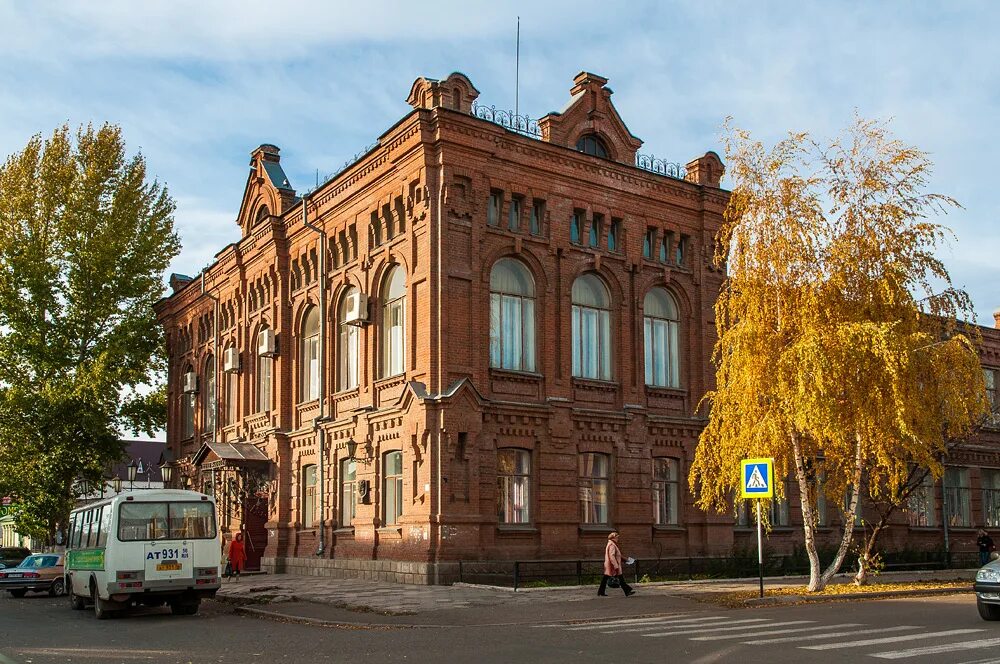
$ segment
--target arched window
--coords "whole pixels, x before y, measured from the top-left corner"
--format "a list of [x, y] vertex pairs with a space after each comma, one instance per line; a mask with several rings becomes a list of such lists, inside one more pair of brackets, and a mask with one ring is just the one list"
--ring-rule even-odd
[[359, 331], [358, 326], [346, 323], [348, 299], [352, 296], [357, 294], [357, 288], [350, 287], [342, 296], [339, 304], [337, 317], [339, 330], [338, 339], [338, 387], [340, 391], [352, 390], [358, 387]]
[[645, 381], [647, 385], [670, 387], [679, 387], [678, 329], [678, 316], [676, 303], [672, 297], [664, 288], [657, 287], [651, 289], [644, 298], [644, 339], [645, 361]]
[[492, 367], [521, 371], [535, 371], [535, 359], [534, 284], [530, 273], [520, 261], [504, 257], [494, 264], [490, 277], [490, 299], [491, 305], [490, 328], [490, 358]]
[[404, 333], [406, 281], [403, 269], [399, 265], [392, 267], [383, 282], [383, 313], [382, 317], [383, 333], [383, 378], [402, 374], [405, 366], [404, 357], [405, 331]]
[[581, 137], [578, 141], [576, 147], [578, 151], [605, 159], [609, 158], [608, 152], [606, 147], [602, 140], [595, 134], [588, 134]]
[[[181, 438], [186, 439], [194, 436], [194, 416], [196, 393], [184, 390], [181, 395]], [[187, 375], [194, 371], [192, 366], [188, 365], [184, 370], [181, 376], [183, 382]]]
[[[257, 358], [256, 377], [256, 397], [257, 412], [269, 412], [271, 409], [271, 393], [273, 366], [273, 359], [270, 355], [264, 354], [258, 354]], [[259, 350], [261, 340], [269, 330], [265, 326], [258, 334], [257, 345]]]
[[318, 309], [314, 307], [310, 307], [303, 319], [301, 331], [300, 360], [301, 375], [300, 394], [301, 401], [312, 401], [320, 398], [320, 369], [319, 358], [320, 347], [319, 322], [320, 324]]
[[216, 387], [215, 364], [214, 356], [209, 356], [205, 362], [202, 407], [204, 427], [204, 431], [210, 433], [215, 432], [216, 420]]
[[611, 380], [610, 311], [610, 297], [606, 287], [599, 277], [593, 274], [583, 274], [575, 280], [572, 287], [572, 370], [575, 377], [604, 380]]
[[255, 224], [265, 219], [270, 216], [269, 208], [265, 205], [262, 205], [257, 211], [255, 218]]
[[238, 372], [234, 370], [230, 370], [225, 373], [225, 421], [226, 425], [232, 425], [236, 423], [238, 415], [239, 387], [239, 377]]

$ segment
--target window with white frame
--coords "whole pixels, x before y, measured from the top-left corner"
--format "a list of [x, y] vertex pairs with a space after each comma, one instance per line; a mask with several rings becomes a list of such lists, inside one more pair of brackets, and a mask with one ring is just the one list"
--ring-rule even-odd
[[340, 462], [340, 486], [341, 492], [340, 515], [340, 527], [352, 527], [352, 522], [356, 515], [357, 493], [357, 471], [356, 460], [347, 457]]
[[572, 288], [572, 366], [573, 376], [588, 379], [611, 380], [610, 299], [610, 295], [602, 280], [594, 274], [580, 275], [574, 282]]
[[520, 228], [520, 224], [522, 204], [522, 199], [519, 197], [512, 197], [509, 205], [508, 214], [508, 229], [512, 231], [518, 231]]
[[986, 386], [988, 403], [993, 417], [993, 423], [1000, 423], [1000, 393], [997, 392], [1000, 387], [1000, 369], [989, 368], [983, 367], [983, 373]]
[[605, 525], [609, 523], [610, 455], [598, 453], [581, 453], [579, 457], [579, 493], [581, 516], [581, 524]]
[[502, 192], [492, 191], [489, 196], [487, 210], [487, 223], [491, 226], [495, 226], [499, 225], [501, 203], [502, 197]]
[[519, 260], [504, 258], [495, 263], [490, 273], [490, 362], [492, 367], [520, 371], [535, 371], [535, 340], [534, 283], [529, 271]]
[[338, 386], [340, 391], [346, 391], [356, 389], [359, 383], [358, 375], [359, 349], [360, 332], [358, 326], [346, 323], [349, 298], [357, 293], [357, 288], [351, 287], [342, 295], [338, 309], [338, 324], [339, 328], [338, 343]]
[[216, 391], [215, 362], [214, 357], [210, 355], [205, 362], [202, 401], [202, 407], [204, 426], [204, 432], [211, 433], [215, 431], [216, 421]]
[[307, 465], [302, 467], [301, 476], [302, 498], [302, 516], [301, 521], [303, 527], [310, 528], [315, 526], [317, 521], [316, 515], [317, 497], [317, 467], [314, 465]]
[[[273, 358], [267, 355], [262, 355], [258, 354], [257, 359], [256, 382], [256, 400], [257, 412], [269, 412], [271, 409], [271, 399], [273, 364]], [[263, 328], [258, 334], [258, 348], [260, 345], [260, 340], [267, 331], [267, 328]]]
[[406, 281], [404, 271], [400, 266], [396, 265], [389, 271], [383, 283], [383, 378], [398, 375], [404, 373], [405, 310]]
[[909, 526], [914, 527], [935, 527], [935, 510], [934, 477], [928, 473], [914, 489], [907, 498], [907, 514]]
[[653, 482], [652, 486], [653, 500], [654, 525], [679, 525], [679, 460], [674, 458], [653, 458]]
[[581, 236], [584, 220], [584, 212], [578, 210], [573, 213], [570, 224], [570, 239], [572, 243], [579, 244], [581, 240]]
[[320, 346], [319, 313], [317, 307], [310, 307], [302, 321], [300, 355], [300, 369], [301, 373], [300, 396], [303, 402], [319, 399], [320, 395], [320, 371], [319, 360]]
[[[194, 433], [194, 415], [196, 394], [182, 391], [181, 396], [181, 437], [184, 439], [192, 437]], [[181, 376], [182, 380], [189, 373], [193, 372], [193, 368], [189, 365], [185, 369]]]
[[530, 501], [531, 455], [529, 451], [517, 449], [502, 449], [497, 452], [498, 506], [498, 519], [500, 524], [530, 524]]
[[972, 527], [971, 508], [971, 490], [969, 482], [969, 468], [947, 467], [944, 476], [944, 488], [945, 508], [949, 527]]
[[981, 471], [981, 480], [983, 495], [983, 509], [984, 517], [983, 522], [986, 527], [996, 528], [1000, 526], [1000, 470], [983, 468]]
[[676, 388], [680, 386], [679, 373], [678, 340], [679, 318], [676, 304], [672, 296], [663, 287], [653, 287], [644, 297], [644, 319], [645, 381], [647, 385]]
[[403, 502], [403, 474], [402, 455], [401, 451], [385, 453], [383, 467], [383, 525], [397, 525], [402, 514]]

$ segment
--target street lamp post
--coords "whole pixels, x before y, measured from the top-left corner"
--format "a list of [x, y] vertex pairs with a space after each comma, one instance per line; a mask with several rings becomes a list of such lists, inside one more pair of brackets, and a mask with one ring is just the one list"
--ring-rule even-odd
[[116, 475], [112, 480], [112, 486], [116, 493], [117, 494], [121, 492], [122, 486], [122, 478]]
[[169, 488], [172, 482], [173, 473], [174, 469], [170, 463], [164, 463], [161, 467], [161, 475], [163, 483], [164, 488]]
[[137, 471], [137, 467], [134, 458], [129, 464], [127, 468], [128, 474], [128, 478], [130, 485], [130, 491], [132, 491], [134, 487], [134, 481], [136, 477]]

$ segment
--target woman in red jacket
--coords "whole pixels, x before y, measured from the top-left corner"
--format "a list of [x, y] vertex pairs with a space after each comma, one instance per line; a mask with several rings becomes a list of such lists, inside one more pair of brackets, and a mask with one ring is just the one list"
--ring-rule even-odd
[[617, 579], [618, 586], [620, 586], [626, 597], [632, 595], [635, 591], [626, 583], [623, 573], [623, 566], [621, 553], [618, 543], [618, 532], [611, 532], [608, 537], [608, 542], [606, 546], [604, 566], [604, 574], [599, 589], [598, 596], [605, 596], [609, 579], [613, 578]]
[[242, 533], [237, 533], [234, 540], [230, 545], [228, 558], [233, 572], [236, 576], [238, 580], [246, 562], [246, 553]]

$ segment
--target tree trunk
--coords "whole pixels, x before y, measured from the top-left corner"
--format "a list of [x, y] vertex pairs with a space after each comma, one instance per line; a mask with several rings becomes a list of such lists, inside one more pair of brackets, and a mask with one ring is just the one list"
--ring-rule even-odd
[[871, 567], [870, 563], [878, 537], [885, 528], [888, 520], [887, 516], [883, 515], [879, 522], [874, 528], [870, 536], [866, 536], [863, 548], [859, 556], [858, 572], [855, 577], [855, 583], [860, 586], [869, 584], [871, 577]]
[[859, 500], [863, 467], [863, 461], [861, 437], [856, 434], [855, 465], [851, 499], [849, 508], [844, 513], [845, 519], [843, 536], [835, 558], [822, 574], [818, 590], [824, 588], [839, 570], [846, 555], [853, 538], [853, 527], [855, 522]]
[[815, 541], [815, 522], [813, 504], [809, 494], [809, 480], [805, 468], [805, 462], [797, 434], [792, 432], [791, 439], [796, 467], [796, 478], [799, 488], [801, 509], [803, 517], [804, 541], [810, 567], [810, 578], [807, 590], [811, 592], [820, 589], [820, 563]]

